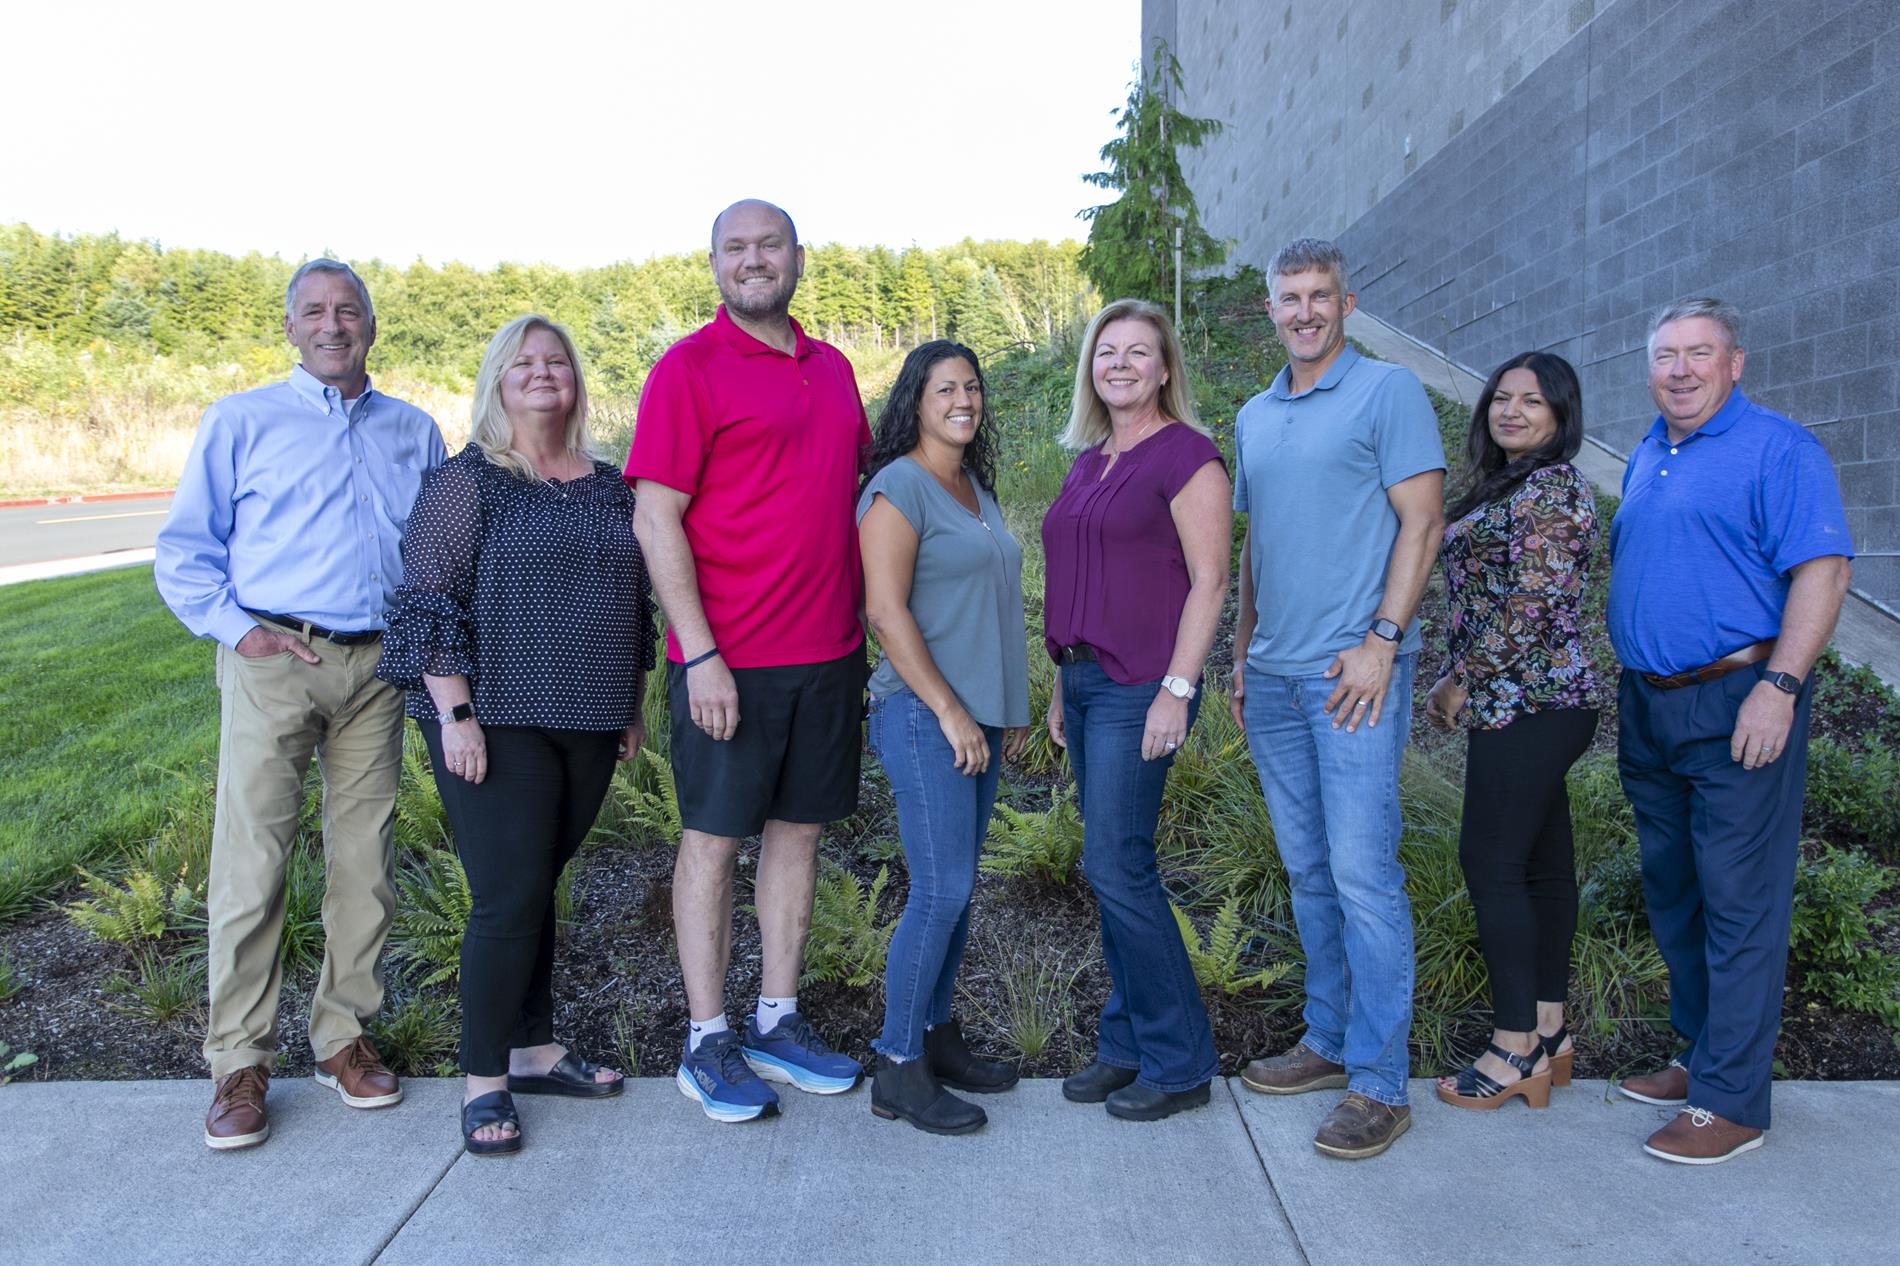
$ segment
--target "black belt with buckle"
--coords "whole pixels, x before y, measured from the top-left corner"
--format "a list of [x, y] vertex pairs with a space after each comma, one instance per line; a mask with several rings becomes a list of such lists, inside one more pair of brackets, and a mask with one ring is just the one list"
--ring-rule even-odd
[[1064, 665], [1072, 665], [1079, 662], [1094, 662], [1099, 659], [1096, 650], [1088, 644], [1076, 644], [1072, 646], [1058, 647], [1056, 655], [1058, 662]]
[[245, 609], [251, 614], [261, 619], [299, 631], [309, 637], [327, 640], [335, 644], [347, 646], [367, 643], [382, 637], [382, 630], [348, 631], [333, 630], [304, 619], [268, 612]]

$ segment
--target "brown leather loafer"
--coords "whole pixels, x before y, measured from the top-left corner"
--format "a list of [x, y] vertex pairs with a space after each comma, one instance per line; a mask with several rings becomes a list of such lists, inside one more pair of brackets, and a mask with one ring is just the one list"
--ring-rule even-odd
[[1685, 1104], [1688, 1096], [1689, 1080], [1687, 1069], [1678, 1059], [1672, 1059], [1667, 1066], [1657, 1072], [1622, 1079], [1617, 1085], [1619, 1093], [1637, 1101], [1660, 1106], [1673, 1106]]
[[328, 1059], [317, 1062], [313, 1078], [321, 1084], [337, 1090], [344, 1102], [354, 1108], [377, 1108], [396, 1104], [402, 1099], [403, 1093], [396, 1075], [387, 1068], [366, 1036], [359, 1035], [353, 1042]]
[[1315, 1147], [1323, 1153], [1343, 1159], [1363, 1159], [1378, 1155], [1388, 1149], [1395, 1140], [1409, 1128], [1411, 1114], [1409, 1106], [1394, 1107], [1374, 1101], [1356, 1093], [1348, 1093], [1322, 1123], [1314, 1141]]
[[1323, 1089], [1345, 1088], [1348, 1084], [1348, 1075], [1343, 1065], [1325, 1059], [1300, 1042], [1283, 1054], [1250, 1061], [1242, 1071], [1242, 1082], [1248, 1089], [1271, 1094], [1294, 1094]]
[[211, 1106], [206, 1118], [204, 1138], [207, 1146], [215, 1150], [234, 1150], [256, 1146], [268, 1138], [270, 1131], [265, 1103], [270, 1074], [264, 1066], [255, 1065], [232, 1072], [217, 1081]]
[[1660, 1159], [1682, 1164], [1705, 1165], [1721, 1163], [1762, 1145], [1764, 1132], [1760, 1129], [1733, 1123], [1705, 1109], [1685, 1105], [1673, 1120], [1650, 1136], [1643, 1147], [1645, 1152]]

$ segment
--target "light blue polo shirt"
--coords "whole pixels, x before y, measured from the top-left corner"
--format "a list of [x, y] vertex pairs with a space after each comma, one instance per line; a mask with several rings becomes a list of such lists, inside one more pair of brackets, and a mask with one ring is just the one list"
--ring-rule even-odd
[[1663, 676], [1690, 671], [1778, 633], [1794, 567], [1822, 556], [1854, 557], [1835, 473], [1824, 449], [1800, 424], [1733, 391], [1721, 408], [1688, 437], [1673, 445], [1660, 415], [1632, 454], [1625, 471], [1621, 505], [1611, 525], [1612, 563], [1607, 627], [1618, 658], [1626, 667]]
[[[1311, 676], [1324, 672], [1339, 652], [1362, 642], [1376, 615], [1400, 521], [1385, 491], [1408, 478], [1446, 466], [1434, 411], [1419, 379], [1403, 367], [1364, 358], [1348, 345], [1312, 388], [1293, 396], [1289, 369], [1283, 369], [1270, 387], [1247, 402], [1235, 420], [1234, 509], [1251, 515], [1251, 565], [1258, 622], [1246, 656], [1248, 670], [1287, 676]], [[1399, 652], [1417, 652], [1422, 641], [1416, 616], [1405, 631]]]

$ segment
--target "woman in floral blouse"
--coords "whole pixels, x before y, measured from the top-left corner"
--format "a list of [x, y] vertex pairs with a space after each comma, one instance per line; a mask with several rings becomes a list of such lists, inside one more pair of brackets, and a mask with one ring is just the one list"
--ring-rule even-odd
[[1563, 1014], [1578, 901], [1565, 774], [1589, 746], [1598, 724], [1597, 685], [1583, 631], [1582, 599], [1599, 531], [1589, 482], [1570, 464], [1583, 438], [1581, 391], [1574, 369], [1558, 356], [1532, 351], [1509, 360], [1491, 375], [1474, 408], [1468, 442], [1471, 476], [1449, 516], [1442, 553], [1450, 597], [1450, 663], [1429, 694], [1427, 716], [1447, 730], [1464, 717], [1469, 744], [1460, 854], [1491, 982], [1495, 1028], [1489, 1048], [1473, 1065], [1439, 1082], [1438, 1096], [1455, 1106], [1486, 1109], [1519, 1094], [1533, 1107], [1546, 1107], [1551, 1086], [1569, 1084], [1572, 1054]]

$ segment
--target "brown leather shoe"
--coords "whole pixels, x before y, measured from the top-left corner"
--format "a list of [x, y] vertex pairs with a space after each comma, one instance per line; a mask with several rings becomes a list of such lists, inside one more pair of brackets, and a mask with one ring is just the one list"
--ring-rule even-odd
[[1706, 1165], [1721, 1163], [1762, 1145], [1764, 1132], [1760, 1129], [1733, 1123], [1705, 1109], [1685, 1105], [1673, 1120], [1650, 1136], [1644, 1146], [1644, 1151], [1657, 1158], [1681, 1164]]
[[367, 1036], [359, 1035], [353, 1042], [328, 1059], [317, 1062], [314, 1077], [319, 1083], [337, 1090], [344, 1102], [353, 1108], [377, 1108], [400, 1103], [403, 1093], [396, 1075], [385, 1066]]
[[1250, 1061], [1242, 1071], [1242, 1084], [1255, 1091], [1274, 1094], [1294, 1094], [1323, 1089], [1344, 1088], [1348, 1085], [1348, 1076], [1343, 1064], [1326, 1060], [1301, 1042], [1280, 1055]]
[[1383, 1153], [1409, 1127], [1411, 1114], [1409, 1106], [1395, 1107], [1376, 1102], [1356, 1093], [1348, 1093], [1322, 1123], [1314, 1141], [1315, 1147], [1323, 1153], [1343, 1159], [1364, 1159]]
[[234, 1150], [256, 1146], [268, 1138], [270, 1131], [265, 1104], [269, 1080], [269, 1071], [261, 1065], [253, 1065], [228, 1074], [217, 1081], [211, 1106], [206, 1118], [204, 1138], [207, 1146], [215, 1150]]
[[1685, 1104], [1688, 1096], [1689, 1079], [1686, 1067], [1679, 1059], [1672, 1059], [1666, 1067], [1654, 1073], [1624, 1078], [1616, 1085], [1620, 1093], [1637, 1101], [1660, 1106], [1673, 1106]]

